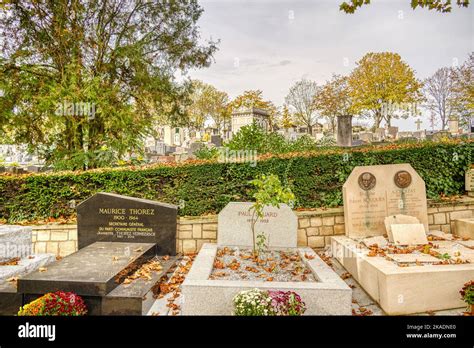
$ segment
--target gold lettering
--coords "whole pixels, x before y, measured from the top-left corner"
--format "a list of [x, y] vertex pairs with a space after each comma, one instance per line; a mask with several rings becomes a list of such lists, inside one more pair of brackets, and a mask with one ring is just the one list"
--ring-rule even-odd
[[99, 214], [125, 214], [125, 209], [117, 208], [99, 208]]
[[130, 208], [129, 211], [130, 214], [137, 215], [154, 215], [155, 211], [155, 209], [138, 209]]

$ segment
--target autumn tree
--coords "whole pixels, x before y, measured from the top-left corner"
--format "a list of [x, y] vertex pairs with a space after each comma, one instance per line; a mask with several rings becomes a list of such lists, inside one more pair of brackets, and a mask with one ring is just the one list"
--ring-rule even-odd
[[416, 111], [416, 105], [422, 98], [420, 90], [422, 84], [416, 78], [414, 72], [408, 64], [404, 62], [398, 54], [389, 52], [383, 52], [381, 53], [368, 53], [357, 63], [348, 80], [349, 92], [352, 103], [350, 110], [354, 114], [366, 114], [374, 119], [374, 128], [379, 128], [383, 119], [390, 127], [392, 118], [407, 117]]
[[340, 75], [333, 75], [331, 79], [324, 84], [317, 92], [314, 98], [314, 102], [317, 109], [318, 109], [322, 116], [326, 117], [330, 125], [332, 131], [335, 132], [337, 121], [337, 116], [351, 115], [350, 109], [351, 105], [348, 83], [348, 78]]
[[469, 123], [469, 119], [474, 116], [474, 52], [469, 55], [467, 60], [459, 67], [453, 68], [451, 77], [453, 84], [452, 91], [453, 89], [453, 100], [454, 108], [461, 121], [461, 124], [465, 125]]
[[[462, 7], [467, 8], [469, 5], [469, 0], [411, 0], [410, 1], [410, 4], [413, 9], [419, 8], [418, 7], [443, 13], [451, 12], [452, 8], [452, 2], [456, 3], [458, 7]], [[344, 1], [340, 6], [340, 10], [351, 14], [355, 12], [359, 8], [365, 5], [369, 5], [371, 1], [369, 0], [351, 0], [349, 1]], [[410, 0], [405, 0], [408, 2]]]
[[191, 84], [192, 86], [192, 90], [190, 98], [191, 102], [188, 109], [188, 114], [189, 118], [188, 125], [191, 128], [199, 130], [203, 128], [204, 124], [208, 119], [212, 119], [216, 127], [221, 130], [225, 121], [230, 119], [229, 100], [227, 93], [218, 90], [213, 86], [198, 80], [193, 80]]
[[285, 104], [282, 109], [281, 114], [280, 126], [287, 130], [293, 126], [294, 124], [292, 116], [289, 110], [287, 105]]
[[[104, 150], [109, 152], [107, 158], [118, 157], [141, 148], [142, 142], [157, 118], [164, 119], [171, 124], [178, 124], [184, 121], [189, 85], [177, 83], [174, 77], [177, 71], [208, 66], [216, 46], [214, 42], [202, 42], [197, 23], [203, 11], [196, 0], [177, 1], [157, 0], [102, 0], [28, 1], [11, 0], [0, 11], [0, 88], [3, 92], [0, 98], [0, 128], [11, 134], [15, 141], [28, 143], [30, 147], [39, 152], [50, 162], [68, 168], [96, 167], [103, 164]], [[95, 106], [94, 114], [85, 115], [69, 105], [88, 103]]]
[[317, 122], [318, 118], [318, 114], [316, 106], [314, 102], [314, 98], [317, 93], [319, 88], [316, 82], [304, 79], [302, 79], [294, 84], [290, 89], [288, 94], [285, 99], [285, 103], [292, 109], [295, 119], [307, 127], [309, 133], [311, 136], [313, 127]]
[[441, 123], [441, 127], [442, 131], [446, 128], [449, 118], [453, 115], [454, 108], [453, 71], [449, 68], [446, 67], [438, 69], [430, 78], [425, 79], [423, 89], [426, 101], [426, 107], [437, 115]]
[[276, 106], [270, 101], [264, 100], [263, 96], [263, 92], [260, 90], [246, 90], [243, 94], [236, 97], [230, 104], [231, 113], [241, 108], [249, 108], [253, 107], [263, 109], [269, 113], [270, 129], [272, 129], [274, 124], [276, 123], [276, 119], [278, 111]]

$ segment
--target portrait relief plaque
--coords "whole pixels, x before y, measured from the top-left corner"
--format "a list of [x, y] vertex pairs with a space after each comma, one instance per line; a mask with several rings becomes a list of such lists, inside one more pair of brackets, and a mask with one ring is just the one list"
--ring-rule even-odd
[[371, 173], [367, 172], [365, 172], [361, 174], [358, 179], [358, 183], [360, 188], [366, 191], [370, 190], [374, 188], [376, 184], [376, 180], [375, 176]]
[[402, 170], [397, 172], [394, 177], [394, 181], [396, 186], [402, 189], [406, 188], [411, 185], [412, 179], [411, 174], [407, 171]]

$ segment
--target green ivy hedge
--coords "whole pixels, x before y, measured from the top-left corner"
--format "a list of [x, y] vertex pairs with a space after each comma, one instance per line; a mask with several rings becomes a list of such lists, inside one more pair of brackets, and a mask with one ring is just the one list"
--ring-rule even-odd
[[202, 162], [170, 166], [158, 166], [146, 168], [107, 169], [81, 172], [62, 172], [58, 173], [18, 176], [0, 176], [0, 218], [9, 222], [42, 220], [46, 218], [69, 217], [75, 214], [70, 203], [73, 199], [77, 203], [100, 191], [109, 192], [176, 204], [180, 206], [180, 215], [196, 216], [211, 213], [216, 213], [231, 201], [247, 201], [251, 199], [252, 189], [248, 182], [260, 173], [273, 173], [278, 175], [282, 181], [290, 185], [297, 199], [297, 207], [314, 208], [323, 206], [330, 207], [342, 205], [342, 186], [355, 166], [403, 163], [410, 163], [425, 180], [428, 198], [436, 198], [442, 195], [456, 195], [464, 192], [464, 172], [472, 164], [472, 151], [474, 146], [472, 142], [425, 143], [387, 146], [380, 148], [371, 147], [348, 150], [341, 149], [318, 152], [265, 156], [254, 166], [248, 163], [232, 163]]

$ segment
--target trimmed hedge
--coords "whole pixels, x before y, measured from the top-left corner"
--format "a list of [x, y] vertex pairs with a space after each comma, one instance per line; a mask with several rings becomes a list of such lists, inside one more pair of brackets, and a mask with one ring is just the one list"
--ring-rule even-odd
[[230, 201], [251, 201], [252, 189], [247, 182], [260, 173], [273, 173], [278, 175], [282, 181], [290, 185], [297, 199], [296, 206], [303, 208], [330, 207], [342, 205], [342, 186], [355, 166], [403, 163], [410, 163], [425, 180], [428, 198], [437, 198], [441, 195], [453, 195], [464, 193], [464, 172], [471, 165], [474, 142], [459, 142], [451, 141], [440, 143], [428, 142], [378, 147], [373, 146], [347, 150], [341, 148], [323, 151], [280, 155], [262, 155], [257, 165], [252, 167], [249, 163], [223, 163], [200, 161], [178, 165], [163, 165], [141, 168], [119, 168], [77, 172], [64, 172], [16, 176], [0, 175], [0, 218], [9, 222], [28, 221], [73, 216], [75, 212], [69, 202], [74, 199], [77, 203], [100, 191], [110, 192], [180, 205], [179, 214], [195, 216], [218, 212]]

